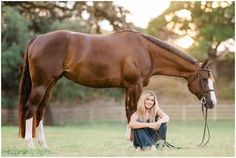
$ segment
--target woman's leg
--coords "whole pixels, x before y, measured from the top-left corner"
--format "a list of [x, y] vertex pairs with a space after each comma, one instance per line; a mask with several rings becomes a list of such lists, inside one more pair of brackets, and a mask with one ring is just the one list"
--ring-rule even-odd
[[155, 144], [155, 140], [154, 142], [152, 135], [150, 135], [150, 130], [152, 129], [148, 128], [143, 128], [139, 129], [134, 129], [134, 138], [133, 143], [135, 148], [140, 147], [142, 149], [146, 149], [144, 148], [150, 147]]
[[166, 140], [167, 127], [166, 123], [162, 123], [161, 126], [157, 132], [159, 136], [158, 137], [156, 141], [160, 139]]
[[166, 123], [162, 123], [160, 128], [157, 131], [153, 129], [149, 128], [134, 129], [134, 139], [133, 141], [134, 147], [140, 147], [142, 149], [148, 147], [149, 147], [155, 144], [155, 142], [156, 142], [161, 139], [166, 140], [167, 127]]
[[156, 131], [156, 137], [155, 141], [156, 145], [156, 148], [161, 149], [165, 146], [165, 142], [166, 138], [167, 127], [166, 123], [162, 123], [160, 128], [158, 128], [160, 129]]

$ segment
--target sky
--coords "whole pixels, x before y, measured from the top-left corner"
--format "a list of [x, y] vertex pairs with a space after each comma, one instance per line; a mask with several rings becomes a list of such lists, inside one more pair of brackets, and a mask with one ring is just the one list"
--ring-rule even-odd
[[[156, 17], [166, 10], [169, 6], [170, 5], [170, 1], [168, 0], [159, 1], [155, 0], [148, 0], [148, 4], [145, 0], [118, 0], [113, 2], [116, 4], [120, 6], [122, 6], [130, 12], [130, 13], [127, 17], [127, 22], [132, 22], [135, 26], [143, 28], [146, 28], [148, 25], [148, 23], [151, 19]], [[104, 29], [108, 31], [112, 31], [112, 28], [108, 21], [102, 23], [103, 30]]]
[[148, 23], [151, 19], [156, 17], [166, 10], [169, 6], [170, 5], [170, 1], [168, 0], [158, 0], [160, 1], [154, 0], [148, 0], [148, 2], [144, 0], [128, 0], [130, 1], [124, 0], [121, 0], [113, 2], [125, 8], [130, 11], [131, 15], [128, 16], [127, 19], [128, 22], [133, 22], [136, 26], [140, 27], [145, 28], [148, 26]]

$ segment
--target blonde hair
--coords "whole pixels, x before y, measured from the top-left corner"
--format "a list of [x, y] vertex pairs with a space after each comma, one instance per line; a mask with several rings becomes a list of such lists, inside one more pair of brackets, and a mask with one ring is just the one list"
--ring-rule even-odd
[[[149, 119], [149, 122], [155, 122], [155, 118], [158, 110], [158, 105], [157, 98], [154, 92], [149, 90], [147, 90], [143, 92], [140, 97], [137, 104], [137, 110], [138, 116], [140, 121], [144, 122], [148, 119]], [[149, 117], [150, 118], [145, 118], [146, 107], [145, 109], [145, 101], [148, 96], [153, 96], [154, 98], [154, 104], [152, 108], [150, 109], [149, 113]]]

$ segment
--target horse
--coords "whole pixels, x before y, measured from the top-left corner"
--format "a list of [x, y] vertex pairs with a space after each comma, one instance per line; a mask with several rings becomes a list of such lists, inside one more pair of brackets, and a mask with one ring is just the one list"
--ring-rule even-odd
[[202, 63], [200, 63], [195, 59], [181, 50], [155, 37], [133, 30], [124, 30], [112, 33], [108, 35], [94, 35], [64, 30], [58, 30], [37, 36], [30, 41], [27, 46], [24, 59], [24, 63], [19, 86], [19, 101], [18, 105], [19, 121], [19, 135], [26, 140], [29, 148], [34, 148], [33, 139], [37, 135], [38, 142], [43, 148], [48, 149], [45, 139], [43, 127], [43, 119], [45, 108], [49, 102], [53, 86], [62, 76], [84, 86], [98, 88], [119, 87], [124, 89], [126, 94], [125, 103], [127, 122], [129, 122], [131, 114], [136, 111], [136, 105], [143, 88], [149, 84], [150, 78], [154, 75], [176, 76], [186, 79], [189, 91], [201, 100], [204, 100], [204, 106], [211, 109], [215, 106], [217, 102], [213, 86], [213, 77], [209, 65], [209, 59]]

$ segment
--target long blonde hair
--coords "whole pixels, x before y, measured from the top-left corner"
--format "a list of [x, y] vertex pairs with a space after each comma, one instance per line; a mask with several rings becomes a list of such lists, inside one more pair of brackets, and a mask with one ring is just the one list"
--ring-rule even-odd
[[[149, 90], [147, 90], [143, 92], [140, 97], [137, 104], [137, 110], [138, 116], [140, 121], [144, 122], [148, 119], [150, 123], [151, 122], [155, 122], [155, 118], [158, 110], [158, 105], [157, 98], [154, 92]], [[154, 104], [152, 108], [151, 108], [149, 113], [149, 117], [150, 118], [145, 118], [146, 107], [145, 109], [145, 101], [148, 96], [153, 96], [154, 98]]]

